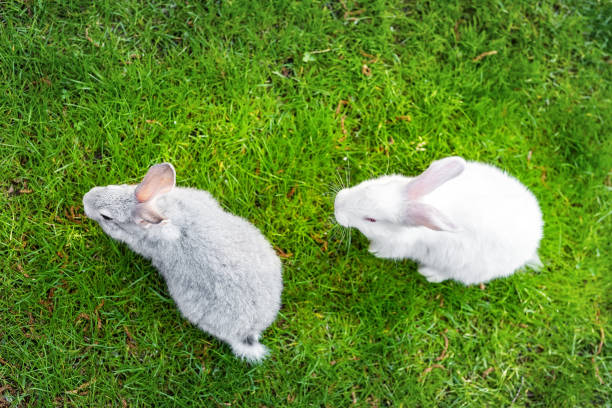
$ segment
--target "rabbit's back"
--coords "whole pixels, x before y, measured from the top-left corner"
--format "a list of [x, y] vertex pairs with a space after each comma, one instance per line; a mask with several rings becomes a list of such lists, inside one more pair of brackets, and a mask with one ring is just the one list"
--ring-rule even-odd
[[[542, 236], [542, 215], [536, 198], [527, 188], [516, 179], [495, 167], [480, 163], [469, 162], [464, 172], [458, 177], [449, 181], [426, 197], [423, 201], [431, 203], [451, 217], [458, 227], [458, 232], [446, 234], [441, 244], [439, 234], [431, 234], [436, 242], [431, 246], [435, 248], [431, 255], [443, 261], [454, 274], [453, 278], [468, 283], [482, 282], [501, 276], [507, 276], [537, 256], [537, 249]], [[443, 252], [446, 256], [441, 257], [435, 252]]]
[[258, 229], [245, 219], [225, 211], [208, 192], [184, 188], [175, 188], [172, 192], [160, 198], [158, 205], [180, 231], [179, 238], [170, 244], [171, 249], [165, 253], [161, 251], [152, 257], [153, 263], [166, 280], [170, 293], [184, 316], [208, 332], [222, 339], [239, 336], [249, 331], [259, 332], [272, 323], [280, 307], [280, 299], [282, 288], [281, 263], [268, 241]]
[[542, 220], [541, 212], [536, 198], [526, 187], [515, 178], [492, 166], [475, 162], [469, 162], [463, 174], [447, 182], [429, 195], [424, 198], [424, 202], [434, 203], [440, 209], [451, 216], [457, 223], [467, 227], [475, 227], [489, 229], [497, 228], [507, 232], [517, 230], [526, 231], [541, 228]]

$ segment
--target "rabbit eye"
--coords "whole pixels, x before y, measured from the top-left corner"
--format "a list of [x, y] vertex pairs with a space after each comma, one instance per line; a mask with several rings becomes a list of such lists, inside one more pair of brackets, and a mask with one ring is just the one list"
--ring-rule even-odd
[[104, 214], [101, 214], [102, 218], [108, 221], [112, 220], [113, 218], [110, 217]]
[[376, 222], [376, 219], [368, 217], [366, 217], [365, 220], [373, 223]]

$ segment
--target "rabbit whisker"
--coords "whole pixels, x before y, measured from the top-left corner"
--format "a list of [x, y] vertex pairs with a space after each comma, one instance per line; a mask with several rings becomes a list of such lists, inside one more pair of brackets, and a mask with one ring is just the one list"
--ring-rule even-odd
[[348, 260], [350, 254], [351, 242], [351, 231], [349, 228], [347, 232], [348, 233], [347, 246], [347, 250], [345, 258], [346, 259]]
[[345, 188], [348, 186], [345, 183], [344, 177], [343, 177], [338, 169], [336, 169], [336, 176], [337, 186], [338, 184], [341, 188]]
[[345, 172], [346, 182], [347, 189], [350, 185], [350, 163], [347, 158], [347, 168]]
[[334, 195], [338, 193], [343, 187], [335, 183], [329, 183], [328, 185], [328, 189], [332, 191], [331, 192], [335, 193], [334, 194]]

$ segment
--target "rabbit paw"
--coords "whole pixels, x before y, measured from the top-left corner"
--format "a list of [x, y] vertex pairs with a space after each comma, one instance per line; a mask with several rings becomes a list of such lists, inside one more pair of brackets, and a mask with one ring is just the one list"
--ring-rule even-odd
[[434, 283], [438, 283], [448, 279], [447, 277], [443, 276], [443, 274], [436, 270], [430, 267], [424, 266], [419, 266], [418, 271], [418, 272], [426, 278], [428, 282]]

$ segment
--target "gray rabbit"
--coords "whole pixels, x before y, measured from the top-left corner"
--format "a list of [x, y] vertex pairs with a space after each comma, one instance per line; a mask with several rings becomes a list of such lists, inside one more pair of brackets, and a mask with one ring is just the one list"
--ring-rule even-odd
[[267, 348], [259, 343], [261, 333], [274, 321], [280, 306], [282, 286], [281, 262], [262, 233], [247, 220], [224, 211], [209, 192], [187, 188], [175, 188], [175, 170], [171, 164], [163, 163], [151, 167], [139, 185], [113, 185], [92, 188], [83, 198], [84, 209], [87, 216], [99, 223], [103, 230], [113, 238], [125, 243], [134, 251], [149, 259], [165, 279], [170, 293], [184, 317], [205, 331], [230, 345], [235, 355], [252, 363], [261, 361], [268, 353]]

